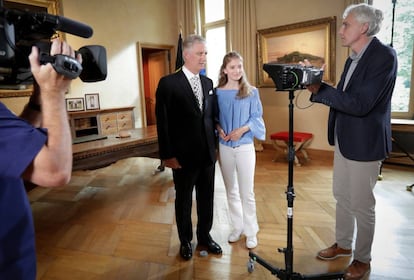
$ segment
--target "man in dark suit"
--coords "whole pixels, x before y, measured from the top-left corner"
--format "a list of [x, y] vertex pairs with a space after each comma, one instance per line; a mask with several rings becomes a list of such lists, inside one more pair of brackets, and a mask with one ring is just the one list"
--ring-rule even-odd
[[172, 168], [176, 194], [175, 204], [176, 220], [180, 242], [180, 255], [186, 260], [191, 259], [193, 251], [191, 243], [193, 236], [193, 232], [191, 216], [192, 202], [192, 194], [195, 186], [196, 194], [198, 221], [196, 233], [199, 245], [204, 247], [213, 254], [222, 254], [222, 248], [210, 237], [210, 232], [213, 222], [213, 206], [216, 151], [216, 138], [215, 125], [217, 121], [217, 102], [211, 79], [199, 74], [201, 70], [205, 68], [207, 51], [205, 39], [197, 35], [190, 35], [183, 43], [183, 56], [185, 62], [181, 70], [160, 79], [156, 93], [156, 112], [160, 157], [164, 162], [166, 167]]
[[[382, 12], [374, 7], [364, 4], [350, 6], [345, 10], [343, 23], [339, 32], [343, 45], [350, 48], [352, 52], [346, 63], [341, 79], [336, 89], [326, 84], [312, 85], [308, 87], [312, 94], [311, 101], [321, 103], [330, 107], [328, 126], [328, 140], [331, 145], [335, 145], [333, 179], [333, 193], [336, 200], [336, 241], [334, 245], [319, 252], [318, 257], [324, 260], [330, 260], [342, 256], [351, 256], [354, 241], [354, 250], [353, 261], [347, 269], [345, 275], [345, 279], [362, 279], [370, 272], [371, 250], [375, 227], [375, 200], [373, 189], [377, 180], [381, 163], [391, 150], [391, 99], [395, 83], [397, 71], [397, 59], [395, 50], [381, 43], [374, 35], [379, 31], [382, 18]], [[356, 239], [354, 240], [355, 223], [357, 228]]]

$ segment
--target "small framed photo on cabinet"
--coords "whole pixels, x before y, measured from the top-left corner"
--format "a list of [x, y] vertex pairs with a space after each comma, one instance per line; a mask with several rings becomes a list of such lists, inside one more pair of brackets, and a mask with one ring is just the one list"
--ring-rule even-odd
[[94, 93], [92, 94], [85, 94], [86, 108], [86, 110], [99, 110], [100, 108], [99, 98], [99, 94], [98, 93]]
[[66, 107], [68, 112], [81, 111], [85, 110], [84, 103], [84, 98], [67, 98], [66, 101]]

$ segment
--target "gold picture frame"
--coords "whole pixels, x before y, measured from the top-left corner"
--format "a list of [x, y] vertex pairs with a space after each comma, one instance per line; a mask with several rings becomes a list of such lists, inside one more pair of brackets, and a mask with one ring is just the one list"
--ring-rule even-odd
[[37, 11], [46, 12], [50, 14], [53, 14], [58, 15], [60, 9], [59, 4], [60, 4], [59, 0], [4, 0], [4, 7], [7, 8], [23, 9], [27, 9], [30, 11]]
[[258, 71], [258, 87], [274, 87], [274, 84], [269, 76], [263, 69], [263, 64], [272, 62], [283, 64], [296, 64], [306, 58], [316, 67], [320, 67], [325, 63], [325, 68], [323, 80], [328, 83], [335, 84], [335, 59], [336, 37], [336, 16], [318, 19], [260, 30], [257, 31]]
[[[3, 3], [5, 8], [10, 9], [18, 9], [31, 11], [36, 12], [42, 12], [57, 15], [59, 15], [60, 11], [60, 4], [59, 0], [4, 0]], [[15, 89], [0, 89], [0, 98], [5, 97], [18, 97], [29, 96], [32, 94], [33, 88], [30, 84], [26, 87], [22, 87], [20, 90], [18, 85]]]

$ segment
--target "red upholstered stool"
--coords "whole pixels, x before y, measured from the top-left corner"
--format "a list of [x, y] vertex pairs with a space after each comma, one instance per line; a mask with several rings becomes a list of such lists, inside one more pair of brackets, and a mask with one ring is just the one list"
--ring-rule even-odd
[[[306, 160], [309, 160], [307, 153], [305, 149], [310, 144], [313, 137], [313, 133], [299, 132], [293, 132], [293, 144], [295, 153], [295, 157], [294, 161], [297, 166], [301, 166], [297, 156], [297, 152], [301, 152]], [[279, 155], [282, 151], [286, 156], [289, 143], [289, 131], [283, 131], [281, 132], [277, 132], [270, 135], [270, 138], [276, 150], [276, 155], [274, 161], [276, 161]]]

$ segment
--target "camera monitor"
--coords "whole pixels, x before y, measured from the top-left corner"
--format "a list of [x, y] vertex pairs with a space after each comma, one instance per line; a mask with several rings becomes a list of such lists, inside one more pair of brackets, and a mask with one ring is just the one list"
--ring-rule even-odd
[[304, 89], [306, 85], [321, 83], [323, 75], [323, 70], [312, 67], [307, 67], [297, 64], [287, 64], [267, 63], [263, 65], [263, 70], [268, 73], [268, 74], [273, 81], [278, 91], [284, 91], [300, 89]]

